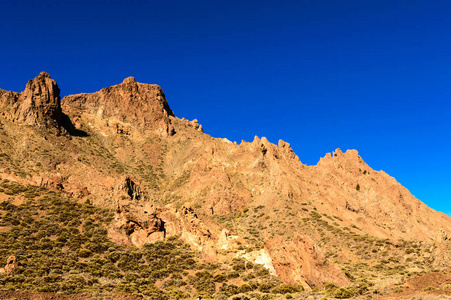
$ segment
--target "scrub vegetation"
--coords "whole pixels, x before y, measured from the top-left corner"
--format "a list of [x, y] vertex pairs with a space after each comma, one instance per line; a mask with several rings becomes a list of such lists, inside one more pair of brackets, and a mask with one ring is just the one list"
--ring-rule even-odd
[[72, 294], [85, 292], [124, 293], [143, 296], [149, 299], [183, 299], [197, 296], [223, 298], [246, 293], [258, 299], [269, 299], [276, 295], [300, 292], [303, 287], [283, 284], [269, 273], [263, 266], [241, 259], [234, 259], [228, 263], [202, 263], [199, 258], [199, 253], [193, 250], [176, 236], [169, 237], [164, 240], [145, 245], [141, 248], [117, 245], [108, 238], [107, 229], [115, 214], [110, 210], [93, 206], [89, 202], [81, 203], [40, 187], [20, 185], [3, 180], [1, 184], [0, 194], [7, 198], [0, 203], [0, 265], [5, 266], [8, 257], [15, 256], [19, 264], [10, 274], [0, 274], [0, 288], [12, 290], [29, 290], [41, 292], [57, 292]]

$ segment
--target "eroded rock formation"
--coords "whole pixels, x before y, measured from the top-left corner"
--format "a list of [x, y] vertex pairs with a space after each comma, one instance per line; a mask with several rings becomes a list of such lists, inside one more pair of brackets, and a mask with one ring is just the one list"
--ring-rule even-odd
[[343, 286], [351, 283], [340, 268], [336, 265], [332, 263], [327, 259], [318, 245], [308, 237], [296, 234], [289, 240], [283, 240], [279, 237], [267, 241], [267, 246], [269, 254], [273, 258], [273, 263], [274, 267], [282, 281], [294, 284], [301, 283], [305, 289], [311, 289], [322, 286], [328, 282], [334, 282], [339, 285]]
[[[0, 90], [1, 163], [0, 178], [13, 181], [44, 186], [73, 197], [116, 210], [109, 234], [114, 242], [139, 246], [176, 235], [202, 253], [204, 259], [210, 261], [240, 257], [263, 265], [285, 282], [301, 284], [307, 289], [322, 286], [326, 281], [344, 285], [351, 284], [338, 264], [355, 264], [366, 261], [370, 254], [388, 251], [390, 245], [398, 249], [404, 240], [415, 240], [432, 249], [417, 258], [439, 267], [449, 259], [451, 221], [448, 217], [429, 208], [383, 171], [375, 171], [365, 163], [356, 150], [336, 151], [323, 157], [316, 166], [304, 166], [287, 142], [281, 141], [276, 146], [264, 138], [255, 137], [253, 141], [237, 143], [208, 136], [196, 120], [191, 121], [175, 118], [159, 86], [139, 83], [128, 77], [123, 83], [93, 93], [68, 96], [62, 100], [62, 112], [59, 103], [59, 88], [47, 73], [43, 73], [29, 82], [24, 92], [17, 93]], [[47, 127], [59, 132], [65, 115], [79, 134], [48, 137], [37, 136], [34, 127]], [[369, 241], [369, 245], [378, 245], [374, 252], [353, 248], [349, 244]], [[28, 125], [18, 132], [16, 124]], [[336, 253], [330, 247], [340, 247], [340, 253]]]
[[174, 115], [168, 104], [162, 89], [157, 85], [145, 84], [136, 82], [133, 76], [125, 79], [122, 83], [111, 87], [107, 87], [97, 92], [90, 94], [80, 94], [63, 97], [62, 104], [63, 108], [66, 112], [74, 117], [79, 117], [83, 116], [93, 123], [100, 124], [112, 132], [130, 134], [131, 124], [144, 131], [149, 131], [158, 133], [163, 136], [174, 135], [174, 130], [169, 117]]
[[8, 256], [7, 262], [4, 268], [4, 270], [6, 274], [10, 274], [14, 269], [18, 267], [18, 262], [15, 256], [10, 256], [9, 258]]
[[9, 120], [22, 125], [26, 125], [46, 127], [58, 132], [61, 130], [62, 112], [60, 102], [60, 91], [55, 81], [46, 72], [41, 72], [38, 76], [27, 83], [24, 91], [20, 93], [9, 92], [0, 90], [0, 108], [2, 108], [2, 115]]

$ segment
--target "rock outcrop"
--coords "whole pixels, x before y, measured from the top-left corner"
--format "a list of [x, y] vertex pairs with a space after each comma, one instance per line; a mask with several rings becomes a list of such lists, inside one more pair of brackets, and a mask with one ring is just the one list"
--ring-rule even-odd
[[[368, 265], [358, 279], [378, 270], [380, 261], [385, 260], [395, 268], [387, 257], [398, 257], [408, 273], [427, 263], [435, 268], [449, 261], [451, 222], [448, 216], [430, 209], [385, 172], [372, 170], [354, 149], [343, 152], [339, 149], [323, 158], [314, 166], [303, 165], [288, 143], [281, 141], [276, 146], [263, 137], [239, 144], [207, 135], [196, 120], [191, 121], [175, 118], [160, 87], [136, 82], [132, 77], [122, 83], [91, 94], [81, 94], [64, 97], [59, 107], [59, 89], [47, 73], [43, 73], [28, 83], [24, 93], [0, 91], [0, 167], [0, 178], [43, 186], [93, 204], [115, 209], [115, 217], [109, 229], [109, 236], [115, 243], [139, 246], [175, 235], [200, 252], [206, 261], [230, 260], [237, 256], [263, 265], [285, 283], [301, 284], [307, 289], [320, 287], [328, 281], [342, 286], [350, 284], [351, 266]], [[69, 133], [86, 130], [85, 135], [73, 135], [72, 139], [37, 136], [34, 126], [43, 126], [59, 130], [66, 117], [74, 127]], [[406, 251], [407, 244], [419, 251], [414, 261]], [[15, 124], [31, 125], [18, 130]]]
[[133, 76], [125, 79], [122, 83], [111, 87], [107, 87], [97, 92], [90, 94], [80, 94], [63, 97], [62, 104], [64, 111], [73, 116], [78, 117], [83, 116], [100, 126], [109, 128], [112, 133], [121, 133], [130, 134], [130, 124], [136, 126], [143, 131], [148, 131], [157, 132], [163, 136], [174, 135], [174, 129], [170, 121], [170, 116], [174, 115], [168, 104], [162, 89], [157, 85], [145, 84], [136, 82]]
[[114, 228], [110, 228], [109, 234], [112, 239], [113, 240], [121, 244], [131, 244], [140, 247], [146, 243], [153, 242], [157, 240], [161, 240], [166, 236], [165, 223], [162, 219], [158, 217], [156, 209], [150, 202], [140, 203], [133, 203], [133, 201], [127, 200], [122, 200], [117, 207], [114, 224]]
[[18, 262], [15, 256], [10, 256], [9, 258], [8, 256], [7, 262], [4, 268], [4, 272], [7, 274], [10, 274], [14, 269], [18, 267]]
[[10, 92], [0, 90], [0, 106], [1, 114], [7, 119], [13, 122], [23, 125], [39, 126], [48, 128], [56, 132], [60, 132], [61, 128], [62, 112], [60, 102], [60, 90], [54, 80], [46, 72], [42, 72], [36, 77], [28, 82], [24, 91], [20, 93]]
[[277, 259], [273, 260], [274, 268], [282, 281], [294, 284], [301, 283], [305, 289], [312, 289], [316, 287], [321, 286], [328, 282], [333, 282], [341, 286], [350, 284], [349, 280], [338, 266], [329, 261], [315, 242], [306, 236], [302, 236], [295, 234], [290, 241], [284, 241], [278, 238], [267, 242], [267, 246], [270, 256]]

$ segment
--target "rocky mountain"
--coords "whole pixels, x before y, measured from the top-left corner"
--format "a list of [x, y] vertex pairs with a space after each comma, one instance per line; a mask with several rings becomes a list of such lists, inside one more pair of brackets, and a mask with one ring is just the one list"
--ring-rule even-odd
[[169, 106], [162, 89], [156, 85], [137, 83], [133, 77], [129, 77], [124, 80], [122, 84], [105, 88], [98, 92], [91, 94], [80, 94], [65, 97], [63, 103], [64, 107], [64, 111], [77, 116], [77, 121], [83, 114], [83, 118], [89, 118], [92, 120], [101, 120], [102, 125], [113, 128], [118, 134], [128, 134], [131, 129], [130, 124], [133, 124], [135, 129], [156, 134], [163, 136], [173, 135], [174, 131], [169, 120], [169, 116], [175, 116]]
[[24, 91], [20, 93], [10, 92], [0, 90], [0, 105], [3, 117], [8, 120], [21, 125], [30, 125], [46, 127], [50, 129], [59, 130], [62, 120], [62, 111], [60, 105], [60, 91], [55, 81], [51, 79], [49, 74], [42, 72], [35, 78], [28, 82]]
[[[401, 295], [408, 292], [410, 279], [435, 271], [446, 272], [450, 256], [451, 218], [428, 207], [385, 172], [372, 170], [354, 149], [343, 152], [339, 149], [327, 154], [314, 166], [304, 166], [287, 142], [281, 141], [276, 146], [263, 137], [239, 144], [209, 136], [197, 122], [177, 118], [171, 110], [160, 86], [140, 83], [131, 77], [118, 84], [90, 94], [78, 94], [60, 98], [58, 85], [47, 73], [42, 73], [28, 82], [22, 94], [0, 90], [0, 177], [6, 187], [0, 193], [0, 201], [20, 206], [26, 194], [14, 194], [10, 184], [44, 189], [81, 204], [85, 203], [113, 212], [104, 233], [111, 244], [140, 249], [175, 237], [198, 253], [202, 262], [226, 268], [227, 262], [236, 261], [261, 266], [276, 280], [290, 287], [313, 291], [325, 288], [329, 295], [338, 297], [368, 293]], [[201, 294], [210, 297], [231, 296], [238, 293], [227, 292], [231, 284], [215, 282], [210, 292]], [[231, 279], [235, 286], [249, 284], [242, 277]], [[441, 281], [442, 286], [434, 286], [427, 292], [442, 291], [447, 281]], [[164, 291], [169, 278], [154, 283]], [[6, 222], [0, 228], [0, 232], [8, 232], [12, 227]], [[5, 250], [1, 252], [5, 263], [11, 253]], [[264, 287], [254, 297], [263, 297]], [[237, 291], [249, 294], [254, 289]], [[194, 291], [185, 290], [186, 295], [193, 295]], [[273, 283], [268, 290], [278, 290]]]

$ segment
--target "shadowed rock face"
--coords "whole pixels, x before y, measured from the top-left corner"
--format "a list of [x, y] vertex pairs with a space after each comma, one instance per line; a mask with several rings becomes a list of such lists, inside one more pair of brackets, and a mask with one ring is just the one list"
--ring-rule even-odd
[[59, 132], [62, 118], [62, 112], [60, 102], [60, 90], [54, 80], [46, 72], [42, 72], [36, 77], [28, 82], [24, 91], [20, 93], [9, 92], [5, 91], [0, 91], [0, 107], [2, 110], [2, 115], [7, 119], [18, 124], [36, 126], [40, 126], [55, 130]]
[[128, 133], [127, 128], [132, 124], [144, 131], [149, 131], [160, 132], [162, 136], [172, 135], [174, 130], [171, 124], [169, 116], [175, 116], [169, 106], [162, 89], [157, 85], [145, 84], [136, 82], [133, 76], [125, 79], [122, 83], [111, 87], [107, 87], [97, 92], [89, 94], [80, 94], [67, 96], [62, 100], [62, 104], [64, 111], [74, 116], [83, 116], [104, 120], [107, 127], [113, 128], [119, 133]]

